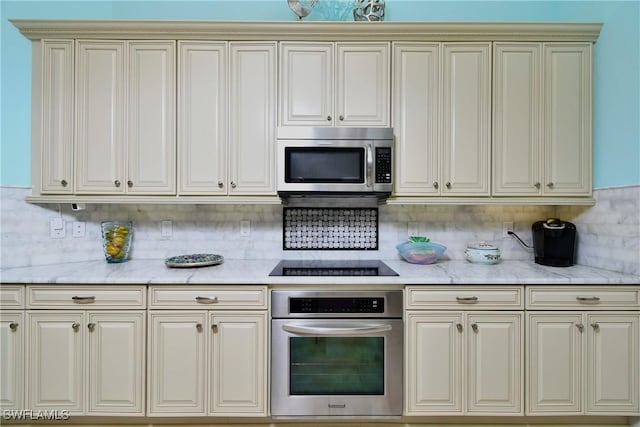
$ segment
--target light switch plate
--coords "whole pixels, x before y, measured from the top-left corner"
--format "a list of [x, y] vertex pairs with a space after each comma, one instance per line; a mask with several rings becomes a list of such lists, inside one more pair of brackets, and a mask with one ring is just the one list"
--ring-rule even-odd
[[244, 220], [240, 221], [240, 235], [244, 237], [250, 236], [251, 232], [251, 222], [248, 220]]
[[407, 235], [410, 236], [418, 236], [419, 234], [419, 224], [416, 222], [409, 222], [407, 225]]
[[503, 222], [502, 230], [503, 232], [502, 233], [503, 237], [507, 237], [509, 236], [508, 232], [510, 231], [512, 232], [514, 228], [514, 226], [513, 222], [509, 221], [504, 221], [506, 222]]
[[72, 225], [72, 233], [73, 237], [84, 237], [85, 235], [86, 227], [86, 223], [81, 221], [74, 221]]
[[53, 238], [64, 238], [66, 230], [65, 229], [65, 224], [64, 220], [61, 219], [63, 218], [55, 218], [50, 220], [50, 237]]
[[161, 237], [166, 238], [170, 238], [172, 235], [172, 221], [168, 220], [165, 220], [161, 222]]

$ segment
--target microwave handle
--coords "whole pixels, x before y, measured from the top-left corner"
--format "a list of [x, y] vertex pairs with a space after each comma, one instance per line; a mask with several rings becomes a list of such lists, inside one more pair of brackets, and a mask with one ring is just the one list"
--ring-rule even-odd
[[371, 145], [367, 143], [366, 148], [366, 183], [367, 187], [372, 187], [373, 183], [374, 164], [373, 163], [373, 151]]
[[373, 324], [357, 326], [334, 327], [316, 326], [318, 327], [286, 324], [281, 327], [286, 332], [303, 335], [324, 336], [364, 335], [374, 333], [386, 332], [392, 330], [392, 326], [387, 324]]

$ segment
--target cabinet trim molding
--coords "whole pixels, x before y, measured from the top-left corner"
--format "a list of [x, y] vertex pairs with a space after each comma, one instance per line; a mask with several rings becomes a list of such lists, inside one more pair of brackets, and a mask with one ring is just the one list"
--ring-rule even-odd
[[255, 40], [345, 41], [367, 41], [382, 40], [405, 41], [538, 41], [542, 39], [549, 41], [572, 41], [595, 42], [602, 28], [602, 23], [558, 23], [492, 22], [381, 22], [365, 24], [354, 22], [319, 22], [273, 21], [269, 22], [241, 21], [175, 21], [121, 20], [51, 20], [11, 19], [12, 24], [17, 27], [24, 36], [31, 40], [39, 40], [43, 38], [98, 38], [121, 39], [162, 39]]

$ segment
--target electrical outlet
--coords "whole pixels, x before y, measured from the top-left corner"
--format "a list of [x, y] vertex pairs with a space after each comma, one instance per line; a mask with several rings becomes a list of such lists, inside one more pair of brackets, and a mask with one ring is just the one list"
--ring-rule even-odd
[[408, 222], [407, 227], [407, 232], [408, 236], [418, 236], [419, 234], [419, 224], [416, 222]]
[[509, 221], [507, 222], [503, 222], [502, 227], [503, 237], [509, 237], [508, 231], [509, 232], [513, 232], [514, 227], [513, 222]]
[[64, 238], [65, 236], [65, 224], [64, 220], [61, 219], [63, 218], [55, 218], [50, 220], [50, 237], [53, 238]]
[[72, 233], [73, 237], [83, 237], [85, 236], [86, 228], [86, 222], [76, 221], [72, 223]]
[[172, 221], [168, 220], [165, 220], [161, 222], [161, 237], [166, 238], [170, 238], [172, 235]]
[[251, 222], [248, 220], [244, 220], [240, 221], [240, 235], [245, 237], [250, 236], [251, 232]]

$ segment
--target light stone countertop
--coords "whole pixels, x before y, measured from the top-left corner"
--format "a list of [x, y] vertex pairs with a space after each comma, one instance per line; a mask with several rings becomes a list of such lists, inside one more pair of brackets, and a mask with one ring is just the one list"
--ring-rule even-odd
[[514, 285], [531, 284], [575, 285], [580, 284], [607, 285], [639, 285], [640, 277], [586, 266], [558, 267], [541, 266], [529, 261], [504, 260], [496, 265], [486, 265], [472, 264], [466, 261], [441, 261], [432, 265], [422, 265], [410, 264], [401, 260], [382, 260], [400, 275], [391, 277], [270, 277], [269, 274], [279, 260], [226, 260], [221, 265], [197, 268], [167, 268], [162, 259], [153, 260], [131, 260], [125, 263], [109, 264], [104, 261], [95, 261], [0, 269], [0, 283], [33, 284], [170, 284], [205, 285], [241, 284], [296, 285], [349, 284], [368, 285], [385, 284], [436, 285], [459, 284], [510, 284]]

